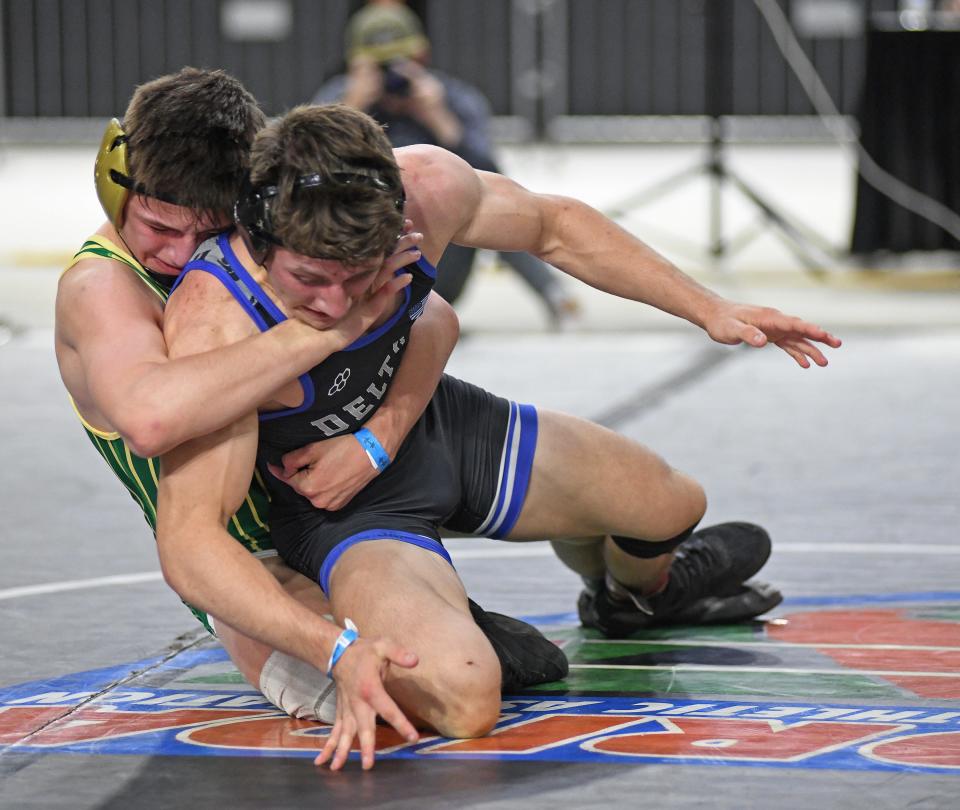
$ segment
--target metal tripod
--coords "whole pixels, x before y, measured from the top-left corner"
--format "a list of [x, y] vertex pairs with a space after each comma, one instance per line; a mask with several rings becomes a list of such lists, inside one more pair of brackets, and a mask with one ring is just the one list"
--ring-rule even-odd
[[758, 228], [750, 228], [729, 240], [724, 237], [723, 216], [723, 188], [730, 183], [761, 215], [763, 225], [772, 228], [802, 265], [811, 272], [823, 273], [825, 264], [836, 263], [839, 254], [826, 240], [794, 222], [727, 166], [725, 153], [726, 143], [722, 117], [732, 109], [729, 42], [732, 42], [732, 0], [704, 0], [705, 43], [705, 86], [706, 108], [710, 123], [710, 137], [706, 159], [633, 194], [605, 211], [612, 218], [617, 219], [679, 187], [691, 179], [706, 176], [710, 181], [708, 252], [714, 259], [721, 259], [741, 249], [761, 232]]

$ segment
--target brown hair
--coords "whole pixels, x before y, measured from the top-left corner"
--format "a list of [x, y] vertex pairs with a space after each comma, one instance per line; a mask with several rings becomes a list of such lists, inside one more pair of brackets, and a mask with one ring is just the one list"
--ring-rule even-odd
[[[307, 256], [329, 258], [354, 264], [392, 252], [403, 224], [401, 176], [391, 146], [380, 125], [365, 113], [340, 104], [318, 106], [299, 106], [269, 124], [257, 135], [251, 153], [251, 182], [255, 187], [276, 186], [277, 192], [270, 205], [271, 231], [285, 247]], [[377, 180], [342, 182], [352, 169], [371, 172]], [[319, 184], [308, 187], [297, 186], [298, 179], [311, 174], [319, 175]]]
[[221, 70], [208, 70], [186, 67], [175, 73], [158, 78], [136, 88], [124, 117], [123, 126], [127, 136], [129, 171], [135, 182], [150, 196], [172, 199], [181, 206], [201, 212], [230, 214], [249, 163], [249, 151], [256, 132], [264, 126], [266, 120], [255, 99], [238, 80]]

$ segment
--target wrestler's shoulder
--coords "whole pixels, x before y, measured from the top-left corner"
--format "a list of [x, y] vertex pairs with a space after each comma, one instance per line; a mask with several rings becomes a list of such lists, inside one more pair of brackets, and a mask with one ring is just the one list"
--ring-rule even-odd
[[405, 185], [410, 175], [444, 172], [466, 169], [470, 169], [469, 164], [456, 154], [442, 147], [428, 144], [418, 144], [394, 149], [394, 155], [397, 162], [404, 174]]
[[105, 256], [89, 256], [80, 259], [62, 273], [58, 282], [58, 299], [83, 299], [101, 298], [115, 302], [119, 299], [144, 300], [156, 305], [161, 303], [140, 277], [123, 261]]

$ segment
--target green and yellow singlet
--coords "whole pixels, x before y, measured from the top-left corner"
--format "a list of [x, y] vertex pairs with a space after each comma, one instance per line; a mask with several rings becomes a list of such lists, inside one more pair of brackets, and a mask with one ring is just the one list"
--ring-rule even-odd
[[[74, 409], [92, 443], [141, 509], [146, 520], [152, 531], [156, 530], [156, 511], [159, 470], [159, 458], [143, 458], [132, 453], [119, 433], [103, 431], [87, 423], [71, 399]], [[242, 506], [231, 518], [227, 526], [227, 531], [253, 554], [273, 550], [267, 521], [269, 498], [265, 485], [257, 472]], [[128, 266], [152, 292], [165, 303], [168, 292], [150, 276], [140, 263], [103, 236], [95, 235], [85, 242], [66, 269], [82, 260], [95, 257], [112, 259]], [[213, 631], [205, 613], [187, 605], [208, 630]]]

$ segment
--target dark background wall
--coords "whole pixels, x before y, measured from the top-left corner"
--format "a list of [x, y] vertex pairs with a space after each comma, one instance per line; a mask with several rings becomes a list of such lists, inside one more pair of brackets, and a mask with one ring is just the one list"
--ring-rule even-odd
[[[487, 93], [498, 116], [519, 115], [532, 120], [547, 115], [688, 115], [705, 113], [705, 4], [722, 4], [730, 24], [727, 53], [730, 79], [724, 113], [746, 115], [810, 114], [812, 110], [797, 81], [791, 76], [752, 0], [421, 0], [411, 4], [424, 18], [434, 47], [434, 65], [475, 83]], [[10, 117], [107, 116], [121, 113], [135, 84], [188, 64], [225, 68], [242, 79], [271, 114], [308, 99], [322, 80], [342, 67], [342, 33], [347, 17], [360, 3], [355, 0], [279, 0], [289, 8], [293, 25], [279, 41], [238, 41], [225, 35], [220, 18], [230, 0], [0, 0], [2, 32], [2, 114]], [[863, 71], [864, 51], [862, 31], [829, 31], [800, 37], [842, 112], [854, 112]], [[895, 10], [897, 0], [836, 0], [868, 20], [873, 12]], [[802, 0], [777, 0], [790, 15]]]

